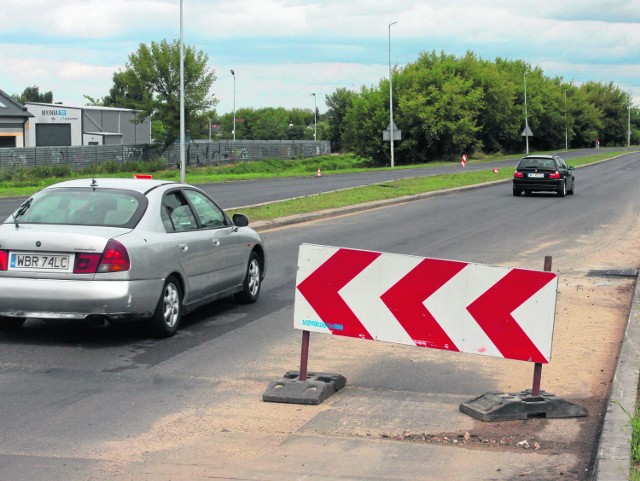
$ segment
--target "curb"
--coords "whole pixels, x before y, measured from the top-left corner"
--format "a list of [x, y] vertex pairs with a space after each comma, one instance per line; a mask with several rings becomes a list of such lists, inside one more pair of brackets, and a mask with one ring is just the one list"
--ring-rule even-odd
[[[416, 201], [431, 197], [438, 197], [460, 191], [481, 189], [491, 185], [509, 182], [511, 182], [510, 178], [478, 184], [435, 191], [376, 201], [307, 213], [261, 221], [251, 222], [250, 226], [255, 230], [261, 232], [274, 228], [285, 226], [349, 214], [384, 207]], [[247, 208], [253, 206], [244, 206]]]
[[640, 370], [640, 284], [637, 277], [635, 291], [613, 381], [604, 421], [597, 453], [593, 479], [597, 481], [628, 481], [630, 476], [631, 458], [631, 433], [630, 417], [635, 413], [637, 400]]

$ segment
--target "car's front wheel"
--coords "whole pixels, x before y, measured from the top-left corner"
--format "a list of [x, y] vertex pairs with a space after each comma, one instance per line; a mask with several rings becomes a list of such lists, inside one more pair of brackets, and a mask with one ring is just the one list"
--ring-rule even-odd
[[26, 319], [25, 318], [13, 317], [0, 316], [0, 330], [16, 330], [22, 327]]
[[159, 300], [153, 315], [148, 321], [148, 328], [151, 335], [155, 337], [162, 338], [173, 336], [177, 331], [180, 324], [182, 309], [181, 303], [182, 301], [182, 294], [180, 285], [175, 277], [170, 276], [165, 283]]
[[257, 253], [253, 252], [250, 256], [246, 273], [243, 283], [243, 290], [236, 295], [237, 300], [242, 303], [252, 303], [256, 302], [259, 296], [261, 285], [261, 266], [259, 257]]

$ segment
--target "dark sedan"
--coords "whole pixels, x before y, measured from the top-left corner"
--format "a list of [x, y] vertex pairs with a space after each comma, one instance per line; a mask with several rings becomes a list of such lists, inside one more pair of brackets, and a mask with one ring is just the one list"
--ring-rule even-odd
[[527, 196], [536, 191], [551, 192], [556, 192], [558, 196], [563, 197], [567, 194], [572, 195], [575, 191], [575, 180], [573, 172], [574, 168], [567, 165], [563, 158], [557, 155], [528, 155], [521, 159], [514, 173], [513, 182], [513, 196], [519, 196], [524, 192]]

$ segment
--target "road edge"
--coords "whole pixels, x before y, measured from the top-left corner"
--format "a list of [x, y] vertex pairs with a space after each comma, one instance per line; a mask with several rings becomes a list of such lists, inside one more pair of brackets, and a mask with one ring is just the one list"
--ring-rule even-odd
[[600, 437], [594, 470], [593, 481], [628, 481], [630, 476], [631, 460], [631, 438], [632, 434], [630, 420], [636, 408], [640, 375], [640, 284], [636, 276], [635, 290], [613, 380], [602, 430]]

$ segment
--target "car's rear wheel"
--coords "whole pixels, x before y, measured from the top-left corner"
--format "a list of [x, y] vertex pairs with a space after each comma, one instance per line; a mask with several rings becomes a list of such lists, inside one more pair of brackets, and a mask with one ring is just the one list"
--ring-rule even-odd
[[571, 189], [569, 190], [567, 190], [567, 194], [572, 195], [574, 194], [575, 190], [575, 180], [573, 180], [571, 185]]
[[162, 338], [173, 336], [177, 331], [180, 323], [182, 312], [182, 294], [180, 285], [174, 276], [170, 276], [165, 283], [154, 314], [148, 321], [148, 328], [151, 335], [155, 337]]
[[26, 319], [25, 318], [13, 317], [0, 316], [0, 330], [16, 330], [22, 327]]
[[520, 196], [522, 192], [519, 188], [513, 187], [513, 196]]
[[261, 285], [261, 266], [259, 257], [256, 252], [252, 252], [251, 256], [250, 256], [246, 273], [243, 283], [243, 290], [236, 295], [237, 300], [242, 303], [252, 303], [256, 302], [259, 296]]
[[559, 197], [565, 197], [567, 191], [566, 190], [566, 181], [563, 181], [559, 186], [557, 192]]

